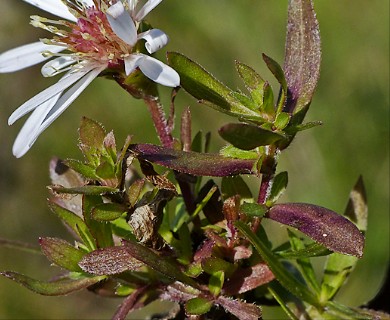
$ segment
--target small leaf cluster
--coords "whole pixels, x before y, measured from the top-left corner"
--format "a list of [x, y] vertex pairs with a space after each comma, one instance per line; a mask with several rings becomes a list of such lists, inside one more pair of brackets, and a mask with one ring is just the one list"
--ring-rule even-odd
[[[295, 314], [292, 295], [306, 305], [308, 314], [320, 313], [333, 315], [348, 312], [355, 316], [358, 312], [335, 303], [332, 299], [356, 264], [357, 258], [331, 252], [335, 251], [360, 256], [355, 245], [334, 239], [328, 243], [322, 237], [316, 238], [316, 231], [327, 232], [330, 238], [338, 232], [351, 233], [354, 240], [359, 239], [351, 222], [326, 209], [311, 205], [295, 204], [274, 204], [287, 186], [287, 174], [283, 172], [277, 175], [265, 204], [253, 203], [251, 191], [241, 176], [225, 176], [219, 186], [212, 180], [200, 184], [205, 169], [190, 166], [202, 153], [191, 151], [186, 152], [149, 145], [131, 144], [129, 137], [121, 151], [114, 150], [115, 138], [97, 122], [84, 118], [80, 127], [80, 149], [84, 156], [84, 161], [52, 159], [50, 170], [53, 184], [50, 188], [52, 195], [49, 201], [49, 208], [66, 226], [74, 237], [74, 244], [59, 238], [43, 237], [39, 241], [43, 253], [52, 263], [65, 271], [54, 281], [39, 281], [15, 272], [6, 272], [2, 274], [38, 293], [48, 295], [61, 295], [86, 288], [100, 295], [118, 297], [132, 297], [134, 302], [128, 307], [125, 299], [117, 312], [127, 307], [132, 311], [157, 299], [173, 301], [181, 306], [175, 314], [199, 317], [205, 315], [222, 318], [232, 315], [241, 319], [257, 319], [261, 317], [261, 307], [255, 302], [260, 298], [279, 302], [288, 314]], [[305, 233], [316, 242], [305, 239], [287, 228], [290, 241], [277, 248], [273, 247], [264, 229], [255, 227], [258, 219], [267, 218], [295, 228]], [[194, 209], [189, 212], [184, 197], [178, 192], [184, 174], [194, 189]], [[322, 283], [318, 283], [310, 259], [322, 255], [330, 255]], [[363, 201], [348, 205], [349, 216], [364, 226], [365, 216], [356, 211], [366, 207]], [[237, 159], [232, 159], [233, 165], [216, 153], [215, 158], [210, 154], [208, 159], [226, 166], [228, 170], [236, 164]], [[157, 173], [153, 166], [154, 159], [160, 166], [173, 169], [181, 174], [180, 179], [171, 172]], [[300, 274], [301, 282], [292, 274]], [[298, 270], [291, 261], [298, 261]], [[319, 213], [323, 219], [315, 220]], [[327, 219], [337, 219], [330, 223]], [[195, 175], [200, 169], [202, 174]]]

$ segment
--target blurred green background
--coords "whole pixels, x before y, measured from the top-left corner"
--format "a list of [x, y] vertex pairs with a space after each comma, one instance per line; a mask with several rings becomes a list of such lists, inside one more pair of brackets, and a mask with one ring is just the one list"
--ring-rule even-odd
[[[315, 6], [321, 29], [323, 56], [321, 80], [306, 120], [323, 120], [323, 126], [301, 133], [292, 145], [280, 158], [279, 170], [289, 170], [290, 185], [282, 201], [309, 202], [324, 206], [340, 213], [344, 210], [349, 192], [360, 174], [364, 176], [369, 200], [369, 223], [366, 252], [349, 282], [339, 296], [339, 300], [348, 304], [360, 305], [375, 295], [383, 280], [389, 258], [389, 0], [366, 0], [343, 1], [316, 0]], [[39, 236], [56, 236], [71, 240], [60, 223], [46, 208], [48, 178], [48, 163], [52, 156], [81, 158], [76, 145], [78, 124], [83, 115], [102, 122], [108, 130], [114, 130], [119, 144], [123, 143], [127, 134], [134, 134], [134, 141], [157, 143], [149, 115], [142, 103], [131, 98], [114, 83], [103, 79], [95, 80], [63, 115], [42, 134], [30, 152], [21, 159], [15, 159], [11, 152], [12, 143], [25, 119], [8, 128], [7, 118], [19, 105], [55, 81], [40, 76], [40, 67], [36, 66], [16, 73], [0, 75], [0, 133], [1, 141], [0, 164], [0, 237], [36, 243]], [[267, 79], [273, 79], [261, 59], [262, 52], [283, 63], [287, 1], [253, 0], [208, 0], [182, 1], [166, 0], [148, 16], [150, 22], [167, 33], [171, 40], [166, 50], [182, 52], [202, 64], [218, 78], [233, 88], [243, 88], [234, 69], [234, 59], [239, 60], [253, 67]], [[67, 297], [45, 297], [36, 295], [4, 278], [0, 278], [0, 319], [108, 319], [113, 313], [120, 300], [99, 298], [87, 292], [77, 293]], [[48, 35], [28, 25], [31, 14], [47, 15], [19, 0], [0, 0], [0, 52]], [[0, 247], [0, 270], [14, 270], [41, 279], [48, 279], [57, 271], [45, 258]], [[191, 106], [195, 130], [213, 131], [213, 151], [217, 151], [223, 143], [216, 133], [217, 128], [231, 119], [198, 104], [183, 92], [179, 92], [177, 104], [178, 115], [187, 105]], [[162, 88], [163, 101], [168, 105], [170, 91]], [[164, 60], [163, 49], [157, 56]], [[267, 313], [271, 319], [281, 317]]]

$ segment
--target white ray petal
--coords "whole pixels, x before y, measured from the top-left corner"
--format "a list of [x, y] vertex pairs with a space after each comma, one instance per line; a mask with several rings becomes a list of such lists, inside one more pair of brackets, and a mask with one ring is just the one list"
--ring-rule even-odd
[[145, 47], [150, 54], [152, 54], [157, 51], [163, 47], [168, 43], [169, 39], [167, 35], [162, 31], [158, 29], [152, 29], [138, 35], [138, 38], [141, 38], [146, 40]]
[[13, 145], [12, 151], [15, 157], [19, 158], [23, 156], [31, 147], [35, 141], [37, 137], [35, 133], [39, 128], [41, 124], [57, 101], [61, 94], [61, 93], [58, 94], [42, 104], [34, 110], [27, 120], [18, 134]]
[[107, 9], [106, 14], [107, 18], [112, 29], [118, 37], [128, 44], [132, 46], [136, 45], [137, 39], [137, 31], [133, 20], [129, 14], [125, 9], [121, 1], [119, 1]]
[[140, 10], [137, 14], [135, 18], [136, 21], [140, 21], [144, 19], [145, 16], [159, 4], [162, 0], [149, 0]]
[[131, 13], [134, 13], [135, 11], [136, 5], [137, 7], [138, 0], [128, 0], [128, 6]]
[[45, 11], [62, 18], [75, 22], [77, 21], [76, 17], [73, 16], [68, 9], [68, 7], [60, 0], [22, 0], [39, 8], [40, 9]]
[[50, 58], [50, 56], [44, 57], [41, 52], [48, 51], [57, 53], [66, 49], [65, 47], [52, 45], [48, 45], [41, 42], [35, 42], [29, 44], [18, 47], [4, 52], [0, 54], [0, 73], [5, 73], [17, 71], [31, 66], [42, 62]]
[[138, 54], [132, 54], [124, 59], [126, 76], [127, 75], [128, 75], [132, 72], [139, 66], [140, 62], [144, 59], [144, 55]]
[[49, 61], [41, 67], [41, 72], [44, 77], [51, 77], [63, 71], [65, 71], [64, 69], [73, 64], [76, 62], [75, 58], [71, 56], [61, 56]]
[[43, 121], [38, 130], [34, 132], [33, 136], [34, 140], [55, 120], [65, 111], [68, 107], [85, 89], [106, 67], [99, 67], [94, 69], [87, 74], [82, 78], [67, 91], [63, 93], [56, 103], [50, 110]]
[[156, 59], [146, 55], [144, 55], [144, 58], [139, 65], [140, 70], [149, 78], [154, 81], [160, 84], [171, 87], [176, 87], [180, 85], [180, 78], [177, 72], [173, 69], [167, 65]]
[[88, 67], [84, 67], [79, 71], [65, 75], [64, 77], [55, 84], [37, 94], [37, 95], [27, 101], [12, 113], [8, 120], [8, 124], [11, 125], [17, 120], [49, 99], [59, 93], [63, 91], [69, 87], [81, 78], [92, 69], [92, 66]]

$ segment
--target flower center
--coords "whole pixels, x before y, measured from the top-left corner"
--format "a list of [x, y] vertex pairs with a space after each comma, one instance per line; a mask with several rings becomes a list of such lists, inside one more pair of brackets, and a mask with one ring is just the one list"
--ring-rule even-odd
[[77, 24], [71, 23], [67, 23], [70, 30], [60, 41], [67, 44], [69, 50], [82, 56], [101, 61], [106, 61], [111, 64], [117, 64], [126, 55], [131, 53], [132, 49], [129, 45], [125, 43], [113, 32], [105, 15], [102, 11], [93, 7], [91, 8], [86, 8], [82, 17], [78, 18]]

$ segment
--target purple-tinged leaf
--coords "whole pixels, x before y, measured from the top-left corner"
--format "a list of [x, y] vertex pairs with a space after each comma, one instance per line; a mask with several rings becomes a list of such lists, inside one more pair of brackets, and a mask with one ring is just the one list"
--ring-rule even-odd
[[273, 280], [275, 277], [266, 263], [260, 263], [259, 264], [246, 268], [241, 268], [236, 271], [225, 284], [223, 291], [229, 295], [235, 295], [243, 293], [252, 290]]
[[253, 304], [247, 303], [237, 299], [233, 299], [223, 296], [219, 296], [215, 302], [221, 306], [226, 310], [241, 320], [257, 320], [261, 318], [262, 313], [260, 307]]
[[169, 260], [165, 257], [163, 258], [152, 250], [136, 242], [130, 241], [124, 241], [124, 246], [129, 254], [134, 258], [141, 261], [149, 267], [171, 279], [176, 280], [196, 288], [198, 287], [197, 283], [190, 278], [185, 275], [177, 264], [171, 260]]
[[264, 129], [257, 126], [252, 125], [243, 123], [231, 123], [225, 125], [219, 129], [219, 133], [222, 138], [234, 146], [240, 149], [246, 150], [250, 150], [255, 148], [259, 146], [263, 146], [272, 144], [280, 140], [284, 139], [284, 136], [275, 132]]
[[266, 215], [266, 217], [286, 225], [296, 228], [317, 242], [334, 251], [349, 255], [353, 255], [358, 257], [362, 257], [364, 244], [364, 236], [352, 222], [340, 215], [328, 209], [316, 205], [299, 203], [290, 203], [286, 204], [278, 204], [272, 207]]
[[58, 238], [43, 237], [39, 239], [40, 246], [43, 252], [48, 259], [55, 264], [70, 271], [80, 272], [81, 270], [78, 264], [79, 262], [85, 254], [85, 252], [83, 252], [73, 246], [66, 241]]
[[30, 290], [41, 295], [52, 296], [65, 295], [70, 293], [76, 291], [86, 288], [96, 283], [105, 279], [105, 276], [89, 277], [81, 278], [73, 280], [74, 279], [63, 279], [51, 282], [47, 282], [34, 279], [24, 275], [14, 272], [9, 271], [5, 272], [1, 272], [0, 274], [20, 284]]
[[188, 300], [185, 304], [185, 309], [187, 314], [194, 315], [201, 315], [207, 313], [211, 308], [213, 304], [212, 301], [202, 297], [198, 297]]
[[144, 264], [130, 255], [124, 246], [116, 246], [112, 247], [109, 247], [96, 250], [84, 256], [78, 264], [82, 270], [91, 274], [98, 275], [112, 275], [120, 273], [129, 270], [133, 271], [144, 265]]
[[287, 33], [286, 42], [284, 69], [288, 91], [287, 101], [285, 107], [285, 111], [289, 113], [296, 113], [302, 109], [306, 108], [310, 103], [318, 81], [319, 77], [321, 57], [321, 46], [318, 22], [313, 7], [312, 0], [289, 0]]
[[137, 158], [161, 165], [162, 166], [181, 172], [198, 176], [216, 176], [220, 177], [241, 174], [254, 174], [253, 168], [256, 162], [255, 160], [245, 160], [226, 158], [220, 155], [207, 153], [188, 152], [171, 149], [149, 144], [135, 144], [130, 146], [130, 150], [134, 153]]
[[166, 286], [165, 290], [161, 293], [160, 298], [164, 300], [168, 300], [170, 301], [182, 303], [194, 298], [199, 297], [201, 292], [199, 290], [192, 287], [176, 281], [176, 282], [173, 283]]

